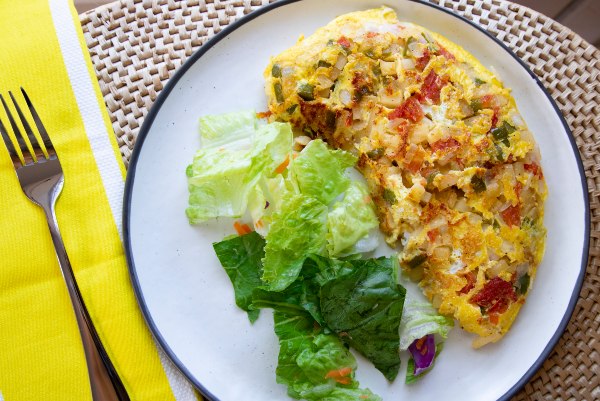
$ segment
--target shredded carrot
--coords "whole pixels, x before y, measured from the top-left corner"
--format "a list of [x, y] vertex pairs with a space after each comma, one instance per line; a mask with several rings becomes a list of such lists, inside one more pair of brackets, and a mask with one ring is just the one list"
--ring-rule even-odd
[[265, 118], [271, 117], [272, 113], [271, 111], [266, 111], [264, 112], [258, 112], [256, 113], [256, 117], [260, 119]]
[[351, 383], [352, 379], [349, 375], [353, 372], [351, 367], [345, 367], [337, 370], [332, 370], [327, 373], [325, 377], [327, 379], [333, 379], [337, 382], [341, 384], [345, 384], [346, 385]]
[[263, 228], [264, 226], [264, 224], [261, 219], [260, 219], [255, 222], [255, 226], [258, 228]]
[[247, 224], [240, 223], [239, 221], [235, 221], [233, 225], [238, 235], [244, 235], [249, 233], [253, 231], [252, 230]]
[[286, 158], [274, 171], [275, 174], [279, 174], [283, 173], [289, 164], [289, 155], [287, 155]]

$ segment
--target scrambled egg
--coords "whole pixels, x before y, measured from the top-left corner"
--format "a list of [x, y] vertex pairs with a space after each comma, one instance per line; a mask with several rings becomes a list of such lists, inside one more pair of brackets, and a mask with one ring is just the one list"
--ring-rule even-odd
[[442, 314], [453, 316], [465, 330], [477, 334], [476, 347], [499, 340], [509, 329], [526, 297], [544, 252], [546, 230], [543, 225], [543, 206], [546, 195], [546, 187], [535, 141], [518, 111], [509, 90], [468, 52], [441, 36], [411, 23], [399, 22], [393, 10], [384, 7], [342, 15], [272, 59], [264, 74], [271, 119], [291, 122], [301, 143], [320, 136], [332, 146], [350, 151], [359, 156], [359, 168], [367, 180], [378, 209], [381, 228], [389, 244], [400, 247], [400, 263], [411, 278], [419, 282], [425, 294]]

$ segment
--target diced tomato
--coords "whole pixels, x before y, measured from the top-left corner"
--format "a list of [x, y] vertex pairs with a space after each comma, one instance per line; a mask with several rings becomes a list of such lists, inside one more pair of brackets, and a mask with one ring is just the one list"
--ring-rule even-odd
[[488, 311], [488, 315], [489, 313], [491, 315], [504, 313], [508, 308], [509, 303], [507, 299], [502, 299], [504, 300], [500, 300], [493, 305]]
[[439, 49], [437, 53], [443, 56], [447, 59], [450, 60], [454, 60], [455, 58], [455, 56], [442, 46], [438, 43], [437, 45]]
[[350, 41], [347, 37], [343, 36], [341, 36], [338, 40], [338, 42], [341, 46], [345, 48], [349, 48], [351, 46], [351, 42]]
[[471, 298], [470, 301], [482, 307], [487, 308], [493, 312], [495, 311], [496, 313], [504, 307], [500, 304], [494, 311], [494, 306], [500, 302], [508, 305], [510, 301], [516, 301], [517, 297], [512, 283], [506, 281], [499, 277], [495, 277], [484, 285], [483, 289]]
[[411, 96], [391, 112], [387, 117], [391, 120], [398, 118], [404, 118], [409, 120], [415, 123], [423, 119], [424, 114], [420, 104], [416, 97]]
[[467, 284], [458, 292], [461, 294], [466, 294], [474, 288], [476, 281], [476, 277], [474, 273], [473, 272], [469, 272], [464, 276], [467, 281]]
[[498, 121], [499, 109], [497, 108], [493, 108], [493, 113], [491, 122], [492, 124], [492, 128], [495, 128], [497, 125]]
[[345, 125], [348, 127], [352, 125], [353, 121], [353, 115], [351, 111], [346, 117], [345, 121]]
[[431, 56], [429, 49], [425, 49], [425, 50], [422, 56], [417, 58], [416, 61], [416, 67], [417, 69], [422, 71], [426, 67], [430, 60]]
[[433, 243], [439, 235], [440, 234], [439, 229], [436, 228], [427, 232], [427, 235], [430, 241]]
[[252, 232], [252, 229], [246, 224], [238, 222], [240, 221], [235, 221], [233, 225], [238, 235], [244, 235]]
[[515, 187], [515, 192], [518, 198], [520, 198], [520, 196], [522, 189], [522, 184], [519, 182], [518, 181]]
[[431, 148], [435, 151], [443, 151], [460, 147], [460, 143], [455, 139], [451, 137], [450, 138], [443, 140], [441, 139], [431, 144]]
[[379, 33], [371, 31], [366, 34], [367, 38], [371, 38], [375, 37], [379, 35]]
[[346, 385], [351, 383], [352, 379], [349, 375], [353, 372], [351, 367], [345, 367], [343, 368], [329, 371], [325, 376], [326, 379], [333, 379], [338, 383]]
[[447, 77], [440, 77], [432, 70], [427, 76], [424, 80], [424, 82], [421, 87], [420, 98], [421, 102], [429, 101], [434, 104], [440, 104], [440, 93], [442, 88], [446, 85], [448, 80]]
[[530, 163], [532, 164], [524, 164], [524, 166], [525, 170], [530, 172], [534, 174], [536, 176], [541, 179], [543, 178], [543, 174], [541, 169], [539, 165], [535, 163]]
[[487, 94], [482, 97], [480, 101], [483, 108], [491, 108], [492, 106], [493, 95], [489, 94]]
[[509, 206], [508, 208], [501, 212], [501, 215], [505, 223], [510, 226], [519, 226], [521, 222], [520, 209], [520, 205], [515, 205], [517, 206]]

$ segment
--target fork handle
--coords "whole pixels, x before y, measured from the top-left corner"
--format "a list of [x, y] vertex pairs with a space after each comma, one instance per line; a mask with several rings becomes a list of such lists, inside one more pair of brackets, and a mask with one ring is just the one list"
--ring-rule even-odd
[[44, 207], [52, 239], [60, 266], [75, 313], [83, 345], [87, 363], [93, 401], [126, 401], [130, 400], [123, 384], [107, 354], [102, 344], [85, 305], [74, 276], [68, 256], [61, 236], [58, 227], [54, 211], [53, 204], [48, 207]]

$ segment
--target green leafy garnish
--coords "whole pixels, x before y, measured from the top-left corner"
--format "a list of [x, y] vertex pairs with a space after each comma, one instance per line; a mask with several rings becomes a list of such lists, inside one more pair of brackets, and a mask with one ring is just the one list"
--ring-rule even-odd
[[266, 236], [265, 256], [263, 262], [263, 274], [262, 278], [270, 291], [281, 291], [291, 284], [297, 278], [305, 258], [309, 253], [320, 253], [324, 250], [326, 242], [326, 232], [327, 206], [314, 198], [303, 194], [291, 194], [283, 200], [281, 210], [274, 213], [270, 229]]
[[300, 153], [290, 168], [293, 177], [297, 180], [300, 191], [304, 194], [315, 198], [325, 205], [327, 205], [334, 199], [348, 188], [350, 180], [344, 173], [346, 168], [354, 166], [356, 162], [356, 157], [349, 153], [341, 150], [330, 150], [324, 142], [320, 139], [311, 141]]
[[372, 361], [375, 366], [390, 381], [396, 377], [400, 365], [399, 350], [399, 327], [405, 295], [405, 289], [397, 283], [398, 268], [396, 258], [381, 258], [366, 260], [354, 260], [349, 262], [353, 269], [337, 276], [323, 285], [320, 292], [321, 300], [321, 311], [327, 326], [340, 335], [342, 340]]
[[370, 231], [378, 226], [378, 220], [373, 209], [370, 204], [370, 199], [368, 191], [364, 184], [353, 181], [345, 193], [343, 200], [335, 203], [328, 215], [328, 223], [327, 248], [330, 256], [337, 256], [352, 249], [352, 246], [359, 240], [367, 235]]

